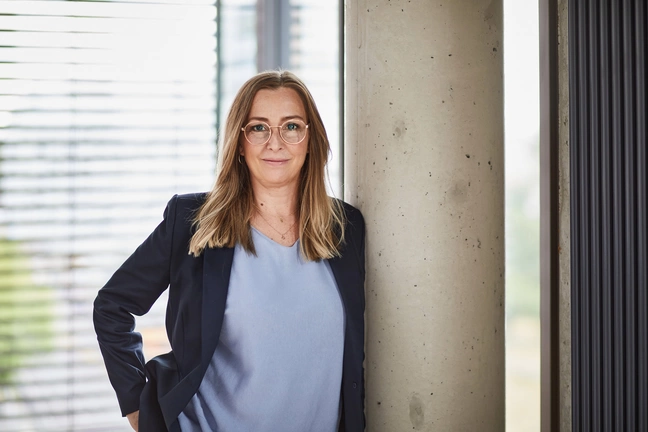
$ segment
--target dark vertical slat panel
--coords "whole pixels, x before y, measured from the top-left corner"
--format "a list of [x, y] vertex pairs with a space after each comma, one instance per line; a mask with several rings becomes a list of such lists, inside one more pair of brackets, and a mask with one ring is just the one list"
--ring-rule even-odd
[[599, 1], [598, 5], [600, 11], [598, 25], [600, 32], [600, 80], [599, 85], [601, 101], [600, 105], [601, 111], [600, 133], [601, 145], [601, 198], [601, 248], [604, 259], [600, 260], [601, 270], [601, 289], [602, 317], [601, 321], [603, 329], [602, 336], [602, 380], [601, 391], [603, 418], [602, 430], [606, 432], [613, 432], [613, 382], [612, 378], [613, 364], [612, 326], [613, 308], [613, 290], [611, 261], [606, 258], [611, 256], [612, 246], [612, 217], [611, 213], [612, 201], [609, 179], [611, 175], [610, 126], [606, 119], [610, 118], [611, 112], [610, 62], [609, 51], [610, 42], [609, 27], [609, 1]]
[[580, 334], [582, 318], [581, 307], [582, 301], [579, 288], [581, 286], [580, 243], [576, 239], [582, 216], [578, 198], [578, 183], [576, 179], [581, 179], [579, 162], [580, 158], [580, 119], [575, 101], [580, 100], [580, 89], [578, 85], [578, 70], [580, 65], [576, 47], [580, 46], [577, 17], [579, 12], [579, 3], [571, 0], [568, 4], [569, 58], [569, 97], [571, 102], [569, 106], [570, 124], [570, 197], [571, 202], [570, 209], [570, 230], [572, 237], [570, 250], [571, 272], [571, 288], [570, 286], [572, 324], [571, 328], [572, 340], [571, 348], [572, 354], [572, 424], [574, 432], [582, 431], [581, 412], [580, 407], [582, 379]]
[[647, 115], [646, 65], [648, 12], [645, 0], [622, 0], [618, 2], [573, 0], [570, 4], [570, 136], [571, 160], [572, 258], [572, 318], [573, 430], [577, 432], [602, 431], [648, 431], [648, 236], [647, 185], [646, 172], [648, 163], [646, 135]]
[[623, 270], [623, 207], [622, 202], [623, 188], [621, 165], [623, 159], [622, 150], [622, 102], [621, 98], [622, 86], [621, 56], [622, 49], [620, 37], [621, 33], [621, 20], [619, 8], [614, 5], [611, 8], [611, 22], [610, 26], [611, 40], [612, 78], [612, 115], [611, 119], [612, 131], [612, 184], [613, 206], [613, 238], [612, 259], [614, 283], [614, 321], [612, 330], [614, 341], [614, 404], [615, 430], [624, 430], [624, 410], [625, 406], [624, 389], [624, 347], [623, 296], [620, 290], [624, 285], [625, 281]]
[[626, 413], [626, 419], [625, 430], [636, 431], [636, 423], [637, 404], [636, 395], [636, 346], [637, 342], [636, 323], [636, 286], [635, 267], [636, 219], [636, 199], [635, 190], [636, 174], [634, 168], [636, 143], [634, 133], [635, 114], [634, 99], [634, 75], [633, 56], [634, 46], [633, 21], [633, 0], [622, 0], [622, 41], [624, 53], [622, 66], [623, 76], [623, 144], [625, 151], [624, 158], [622, 162], [624, 174], [625, 257], [624, 261], [625, 265], [626, 285], [618, 288], [625, 290], [625, 325], [626, 347], [625, 356], [626, 368], [625, 375], [626, 399], [625, 403]]
[[587, 68], [584, 72], [588, 74], [590, 99], [589, 103], [584, 111], [588, 112], [590, 136], [588, 150], [588, 157], [584, 158], [590, 169], [589, 182], [590, 207], [594, 210], [589, 212], [590, 218], [589, 234], [590, 242], [589, 254], [590, 284], [591, 350], [591, 417], [591, 432], [600, 432], [602, 411], [601, 406], [601, 360], [602, 356], [601, 347], [601, 322], [599, 318], [601, 314], [600, 287], [600, 226], [600, 135], [599, 130], [601, 121], [599, 113], [599, 53], [600, 49], [597, 24], [599, 11], [596, 2], [591, 2], [587, 17], [589, 47]]
[[635, 40], [640, 42], [635, 44], [634, 52], [636, 60], [635, 67], [636, 89], [635, 93], [637, 120], [635, 124], [637, 148], [635, 167], [637, 174], [637, 277], [637, 302], [638, 308], [637, 312], [638, 320], [637, 326], [638, 342], [637, 352], [638, 356], [637, 385], [638, 389], [637, 400], [637, 406], [644, 409], [638, 409], [637, 430], [648, 431], [648, 374], [648, 264], [648, 211], [647, 207], [648, 195], [648, 180], [646, 176], [646, 170], [648, 166], [646, 125], [648, 121], [648, 114], [646, 104], [648, 98], [646, 80], [646, 58], [648, 54], [648, 44], [644, 43], [647, 39], [648, 13], [645, 0], [636, 0], [635, 5]]

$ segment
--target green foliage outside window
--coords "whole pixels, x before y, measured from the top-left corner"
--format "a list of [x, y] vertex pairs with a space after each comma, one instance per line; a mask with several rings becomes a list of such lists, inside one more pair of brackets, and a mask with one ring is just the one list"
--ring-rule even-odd
[[532, 200], [537, 199], [537, 185], [530, 181], [510, 186], [507, 192], [507, 230], [506, 235], [507, 271], [506, 275], [507, 293], [507, 315], [512, 316], [521, 316], [538, 317], [540, 305], [539, 264], [539, 221], [537, 215], [529, 215], [527, 208]]
[[11, 386], [16, 371], [27, 361], [45, 352], [51, 350], [53, 334], [52, 324], [53, 318], [53, 294], [51, 288], [35, 285], [32, 281], [29, 260], [20, 250], [20, 245], [16, 242], [0, 238], [0, 388]]

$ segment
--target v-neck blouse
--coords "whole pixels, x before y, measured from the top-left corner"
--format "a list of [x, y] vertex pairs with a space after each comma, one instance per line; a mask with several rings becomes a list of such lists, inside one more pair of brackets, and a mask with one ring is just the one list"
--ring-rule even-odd
[[218, 345], [200, 387], [179, 418], [181, 431], [268, 432], [335, 432], [338, 424], [344, 338], [344, 310], [335, 280], [327, 261], [305, 261], [299, 253], [299, 241], [288, 247], [275, 242], [253, 228], [252, 234], [257, 256], [249, 255], [239, 244], [235, 248], [224, 319]]

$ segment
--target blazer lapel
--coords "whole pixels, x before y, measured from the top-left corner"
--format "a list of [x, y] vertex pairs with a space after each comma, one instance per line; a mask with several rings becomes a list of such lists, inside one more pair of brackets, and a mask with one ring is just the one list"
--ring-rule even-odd
[[159, 402], [170, 430], [175, 431], [179, 429], [176, 419], [188, 401], [198, 389], [207, 368], [210, 362], [217, 344], [224, 316], [231, 267], [233, 260], [234, 248], [208, 248], [203, 251], [202, 298], [202, 315], [200, 324], [201, 328], [192, 330], [201, 332], [201, 352], [200, 363], [192, 370], [174, 387], [173, 391], [159, 398]]
[[234, 252], [234, 248], [205, 248], [204, 253], [203, 271], [202, 326], [202, 356], [201, 365], [206, 368], [211, 360], [219, 338], [224, 316], [230, 276]]

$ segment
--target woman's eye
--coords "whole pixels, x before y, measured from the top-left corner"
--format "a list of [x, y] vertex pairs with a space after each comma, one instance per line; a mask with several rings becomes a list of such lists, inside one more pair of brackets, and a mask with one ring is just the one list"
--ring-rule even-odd
[[257, 124], [250, 127], [251, 131], [256, 132], [262, 132], [266, 130], [266, 129], [265, 125], [261, 124]]
[[299, 129], [299, 125], [295, 123], [288, 123], [285, 127], [287, 130], [292, 131], [297, 130]]

